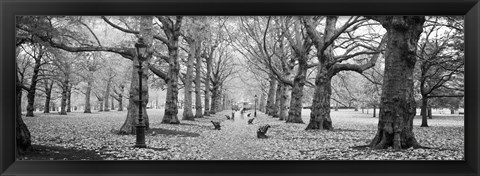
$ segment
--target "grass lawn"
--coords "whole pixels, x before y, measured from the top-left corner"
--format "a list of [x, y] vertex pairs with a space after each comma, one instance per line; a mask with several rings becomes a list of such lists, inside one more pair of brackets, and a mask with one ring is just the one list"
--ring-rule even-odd
[[[414, 118], [414, 132], [420, 144], [431, 149], [407, 149], [399, 152], [388, 149], [383, 150], [355, 149], [351, 147], [369, 144], [376, 132], [378, 119], [360, 111], [347, 110], [331, 111], [334, 131], [304, 131], [308, 123], [310, 111], [306, 109], [302, 112], [304, 124], [291, 124], [269, 117], [257, 111], [257, 116], [252, 125], [247, 125], [248, 116], [242, 117], [237, 111], [234, 121], [228, 120], [224, 117], [232, 111], [223, 111], [209, 117], [197, 119], [193, 121], [181, 121], [180, 125], [160, 124], [164, 110], [154, 109], [148, 109], [151, 130], [147, 134], [146, 139], [148, 148], [142, 149], [134, 148], [135, 135], [118, 135], [112, 132], [118, 130], [126, 118], [126, 111], [96, 112], [87, 115], [81, 112], [73, 112], [66, 115], [36, 113], [34, 117], [23, 117], [32, 134], [33, 150], [18, 159], [25, 160], [266, 160], [404, 160], [464, 160], [464, 117], [457, 115], [437, 115], [428, 121], [430, 127], [420, 127], [421, 117]], [[258, 139], [255, 134], [258, 127], [267, 124], [272, 126], [267, 133], [268, 139]], [[210, 120], [222, 121], [222, 130], [214, 130]], [[180, 120], [182, 111], [178, 112]]]

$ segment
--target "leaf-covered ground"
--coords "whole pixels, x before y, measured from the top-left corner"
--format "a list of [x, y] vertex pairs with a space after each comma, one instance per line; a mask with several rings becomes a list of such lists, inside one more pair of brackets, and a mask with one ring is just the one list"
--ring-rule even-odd
[[[84, 114], [80, 112], [73, 112], [66, 116], [59, 115], [54, 113], [48, 114], [37, 113], [34, 117], [23, 117], [31, 132], [34, 150], [19, 158], [25, 160], [266, 160], [386, 160], [464, 160], [464, 120], [463, 116], [454, 115], [450, 116], [436, 116], [428, 122], [430, 127], [419, 127], [421, 120], [418, 116], [414, 121], [414, 132], [420, 144], [431, 149], [409, 149], [401, 151], [394, 151], [390, 149], [380, 150], [374, 150], [367, 148], [359, 149], [351, 147], [366, 145], [372, 140], [376, 132], [378, 118], [374, 118], [369, 114], [364, 114], [358, 111], [348, 110], [332, 111], [331, 115], [335, 131], [304, 131], [309, 119], [309, 110], [303, 110], [303, 117], [305, 124], [296, 124], [286, 123], [259, 113], [251, 126], [247, 124], [248, 117], [242, 117], [238, 111], [235, 115], [235, 121], [227, 120], [224, 115], [232, 111], [224, 111], [211, 116], [190, 121], [181, 121], [181, 125], [160, 124], [164, 110], [148, 109], [151, 130], [147, 134], [146, 139], [148, 148], [142, 149], [134, 148], [135, 135], [118, 135], [112, 132], [120, 128], [126, 118], [126, 111], [96, 112], [92, 114]], [[268, 139], [258, 139], [255, 134], [258, 127], [267, 124], [272, 126], [267, 133]], [[221, 121], [222, 130], [214, 130], [210, 120]]]

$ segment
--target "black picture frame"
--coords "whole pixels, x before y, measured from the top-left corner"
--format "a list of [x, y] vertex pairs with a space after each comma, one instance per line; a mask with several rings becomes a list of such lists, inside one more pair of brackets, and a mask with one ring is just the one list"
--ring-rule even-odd
[[[470, 176], [479, 175], [480, 141], [479, 133], [478, 106], [479, 99], [478, 88], [480, 50], [480, 4], [478, 0], [299, 0], [202, 0], [163, 0], [159, 1], [143, 0], [105, 0], [101, 1], [89, 0], [0, 0], [1, 17], [0, 78], [0, 175], [136, 175], [273, 175], [414, 175], [457, 175]], [[465, 161], [15, 161], [15, 82], [14, 78], [15, 70], [14, 43], [15, 21], [15, 15], [465, 15], [466, 68], [465, 85]]]

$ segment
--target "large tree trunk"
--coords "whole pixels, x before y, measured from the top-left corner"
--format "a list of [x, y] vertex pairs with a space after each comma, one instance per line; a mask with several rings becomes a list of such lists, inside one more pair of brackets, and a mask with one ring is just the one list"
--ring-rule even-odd
[[170, 68], [170, 79], [167, 84], [168, 88], [167, 89], [167, 98], [165, 106], [166, 105], [164, 118], [162, 119], [162, 123], [175, 124], [179, 124], [180, 122], [177, 117], [178, 111], [178, 105], [177, 107], [178, 99], [178, 79], [177, 79], [179, 67], [177, 65], [177, 68]]
[[312, 104], [310, 117], [310, 121], [306, 129], [309, 130], [333, 130], [332, 121], [330, 115], [330, 109], [331, 87], [331, 78], [328, 76], [326, 68], [320, 64], [317, 75], [315, 80], [315, 84], [314, 95]]
[[28, 91], [27, 98], [28, 103], [27, 105], [27, 109], [26, 107], [27, 111], [26, 116], [31, 117], [35, 116], [34, 115], [33, 113], [35, 109], [34, 103], [35, 99], [35, 94], [36, 88], [34, 88], [33, 90], [31, 85], [30, 88]]
[[111, 85], [111, 80], [110, 78], [107, 82], [107, 85], [104, 97], [104, 111], [110, 111], [109, 106], [110, 89]]
[[413, 121], [416, 109], [414, 95], [414, 90], [413, 75], [416, 59], [415, 53], [418, 40], [423, 30], [423, 25], [425, 21], [425, 17], [415, 16], [390, 16], [386, 17], [379, 17], [379, 20], [383, 27], [387, 29], [388, 36], [387, 47], [385, 55], [385, 70], [382, 90], [380, 115], [377, 132], [374, 138], [370, 144], [370, 147], [383, 149], [384, 148], [392, 147], [396, 150], [404, 149], [412, 147], [416, 148], [420, 146], [415, 138], [413, 131]]
[[[41, 62], [41, 56], [37, 58], [35, 58], [35, 63], [33, 73], [31, 80], [30, 86], [28, 90], [27, 99], [28, 99], [27, 110], [26, 116], [33, 117], [34, 115], [33, 113], [35, 109], [34, 104], [36, 91], [36, 87], [38, 80], [38, 74], [40, 70]], [[41, 51], [41, 48], [40, 49]]]
[[196, 54], [195, 53], [196, 59], [196, 63], [195, 70], [196, 68], [195, 87], [195, 110], [196, 108], [195, 118], [202, 118], [203, 116], [201, 94], [201, 75], [202, 63], [202, 59], [200, 56], [201, 42], [199, 41], [197, 45]]
[[71, 89], [73, 85], [69, 85], [67, 89], [67, 103], [66, 112], [71, 112]]
[[194, 120], [194, 116], [192, 110], [192, 91], [193, 73], [193, 69], [195, 57], [196, 49], [197, 49], [196, 44], [196, 42], [191, 41], [193, 42], [189, 42], [189, 51], [187, 63], [186, 65], [187, 67], [184, 84], [184, 108], [182, 120]]
[[273, 75], [272, 74], [269, 78], [270, 80], [269, 89], [267, 98], [266, 113], [267, 114], [271, 116], [275, 115], [274, 114], [275, 102], [275, 96], [276, 90], [275, 92], [277, 85], [277, 81]]
[[67, 115], [66, 109], [67, 103], [67, 98], [69, 82], [67, 78], [65, 78], [65, 79], [62, 83], [62, 91], [61, 95], [62, 95], [61, 99], [61, 103], [60, 114], [63, 115]]
[[177, 58], [178, 56], [178, 36], [176, 42], [173, 47], [169, 47], [169, 65], [170, 63], [168, 75], [169, 79], [167, 82], [167, 87], [168, 85], [167, 92], [166, 102], [165, 107], [166, 105], [164, 116], [162, 120], [162, 123], [173, 124], [179, 124], [180, 122], [177, 116], [178, 112], [178, 105], [177, 107], [178, 99], [178, 78], [180, 67], [180, 65]]
[[[149, 57], [142, 65], [143, 73], [141, 78], [142, 80], [142, 89], [140, 90], [139, 84], [139, 79], [140, 79], [138, 74], [139, 68], [134, 65], [139, 65], [138, 61], [138, 57], [133, 57], [132, 68], [133, 68], [131, 73], [132, 77], [130, 86], [129, 99], [129, 103], [127, 107], [127, 115], [126, 119], [124, 123], [118, 132], [120, 134], [135, 134], [136, 130], [135, 126], [138, 122], [139, 109], [143, 110], [142, 111], [142, 116], [144, 120], [146, 130], [150, 130], [149, 122], [149, 118], [146, 109], [146, 105], [148, 101], [148, 71], [148, 67]], [[152, 33], [153, 24], [152, 22], [153, 20], [151, 16], [142, 16], [141, 19], [140, 29], [140, 33], [143, 38], [146, 45], [151, 46], [153, 38]], [[140, 96], [140, 91], [142, 92], [142, 102], [139, 104]], [[150, 48], [146, 49], [150, 51]]]
[[290, 96], [291, 92], [291, 88], [285, 84], [286, 85], [282, 87], [283, 91], [282, 89], [283, 94], [281, 99], [280, 106], [281, 106], [279, 120], [286, 120], [288, 119], [289, 107]]
[[280, 109], [280, 104], [283, 93], [282, 91], [282, 87], [285, 87], [283, 86], [285, 85], [280, 82], [278, 82], [276, 89], [275, 96], [276, 94], [275, 98], [274, 107], [271, 113], [272, 113], [273, 118], [277, 118], [279, 117]]
[[420, 115], [422, 116], [422, 120], [421, 127], [428, 127], [427, 118], [428, 120], [427, 116], [427, 113], [428, 99], [426, 96], [427, 95], [422, 95], [422, 102], [421, 111]]
[[31, 148], [31, 136], [27, 126], [26, 125], [23, 120], [21, 114], [21, 110], [22, 90], [21, 83], [19, 83], [18, 76], [16, 73], [16, 84], [17, 82], [16, 91], [16, 108], [17, 108], [15, 120], [15, 124], [16, 134], [15, 132], [16, 138], [16, 142], [17, 154], [21, 154]]
[[[312, 103], [310, 117], [310, 121], [307, 126], [306, 130], [333, 130], [332, 121], [330, 116], [331, 84], [331, 80], [334, 74], [332, 66], [327, 66], [329, 61], [333, 60], [333, 48], [330, 44], [325, 50], [317, 54], [318, 59], [320, 63], [317, 67], [317, 74], [315, 80], [315, 84], [314, 95]], [[326, 19], [325, 35], [323, 39], [329, 39], [333, 37], [333, 34], [336, 29], [335, 26], [338, 16], [331, 16]]]
[[53, 82], [50, 83], [52, 84], [46, 84], [45, 91], [46, 96], [45, 100], [44, 109], [44, 113], [49, 113], [50, 111], [50, 105], [51, 97]]
[[299, 65], [299, 70], [298, 68], [297, 73], [294, 78], [293, 85], [291, 93], [291, 97], [290, 108], [288, 117], [286, 121], [288, 123], [304, 123], [302, 119], [302, 103], [304, 84], [305, 86], [307, 67], [306, 58], [302, 59], [298, 60], [301, 61]]
[[304, 85], [305, 78], [303, 78], [303, 81], [295, 81], [298, 78], [295, 78], [294, 83], [294, 85], [292, 88], [291, 94], [290, 109], [288, 113], [288, 117], [286, 121], [288, 123], [304, 123], [301, 116], [302, 108], [303, 89]]
[[211, 95], [210, 88], [210, 78], [212, 67], [212, 59], [211, 57], [207, 57], [206, 59], [207, 71], [205, 77], [205, 91], [204, 104], [205, 108], [204, 113], [205, 116], [209, 116], [210, 114], [211, 109], [210, 104], [210, 99]]
[[[280, 94], [279, 101], [280, 99], [278, 106], [277, 117], [280, 119], [278, 120], [282, 120], [286, 119], [288, 112], [288, 111], [287, 107], [284, 108], [288, 95], [286, 95], [287, 86], [286, 84], [282, 84], [280, 92], [279, 96]], [[283, 118], [282, 115], [282, 114], [284, 114]]]
[[373, 108], [373, 117], [376, 117], [376, 105], [374, 105]]
[[[168, 61], [169, 65], [169, 69], [167, 74], [168, 78], [167, 83], [167, 91], [166, 100], [165, 107], [166, 105], [164, 116], [161, 123], [174, 124], [179, 124], [180, 122], [177, 116], [178, 112], [178, 78], [180, 69], [180, 65], [178, 59], [178, 39], [180, 35], [180, 29], [182, 17], [177, 16], [175, 25], [171, 24], [167, 25], [165, 24], [164, 31], [167, 35], [168, 39], [168, 45], [167, 45], [169, 56]], [[162, 21], [162, 23], [169, 23], [169, 22]]]
[[84, 113], [91, 113], [91, 101], [90, 103], [91, 92], [93, 81], [92, 79], [89, 79], [87, 85], [85, 96], [85, 104]]
[[213, 87], [212, 92], [211, 101], [212, 99], [210, 110], [210, 114], [216, 114], [218, 103], [217, 105], [218, 101], [217, 100], [220, 95], [219, 94], [219, 85], [217, 83], [213, 83], [212, 86]]

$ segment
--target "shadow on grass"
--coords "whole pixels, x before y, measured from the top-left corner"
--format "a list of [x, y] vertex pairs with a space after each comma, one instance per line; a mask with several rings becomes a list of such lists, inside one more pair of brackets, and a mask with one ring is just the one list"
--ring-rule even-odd
[[192, 137], [197, 137], [201, 135], [197, 133], [196, 133], [181, 131], [165, 129], [157, 128], [151, 128], [146, 134], [150, 135], [154, 135], [163, 134], [169, 136], [175, 136]]
[[32, 145], [32, 149], [21, 155], [18, 159], [21, 160], [83, 160], [104, 160], [95, 151], [89, 150], [83, 150], [77, 149], [67, 148], [52, 146], [36, 145]]

